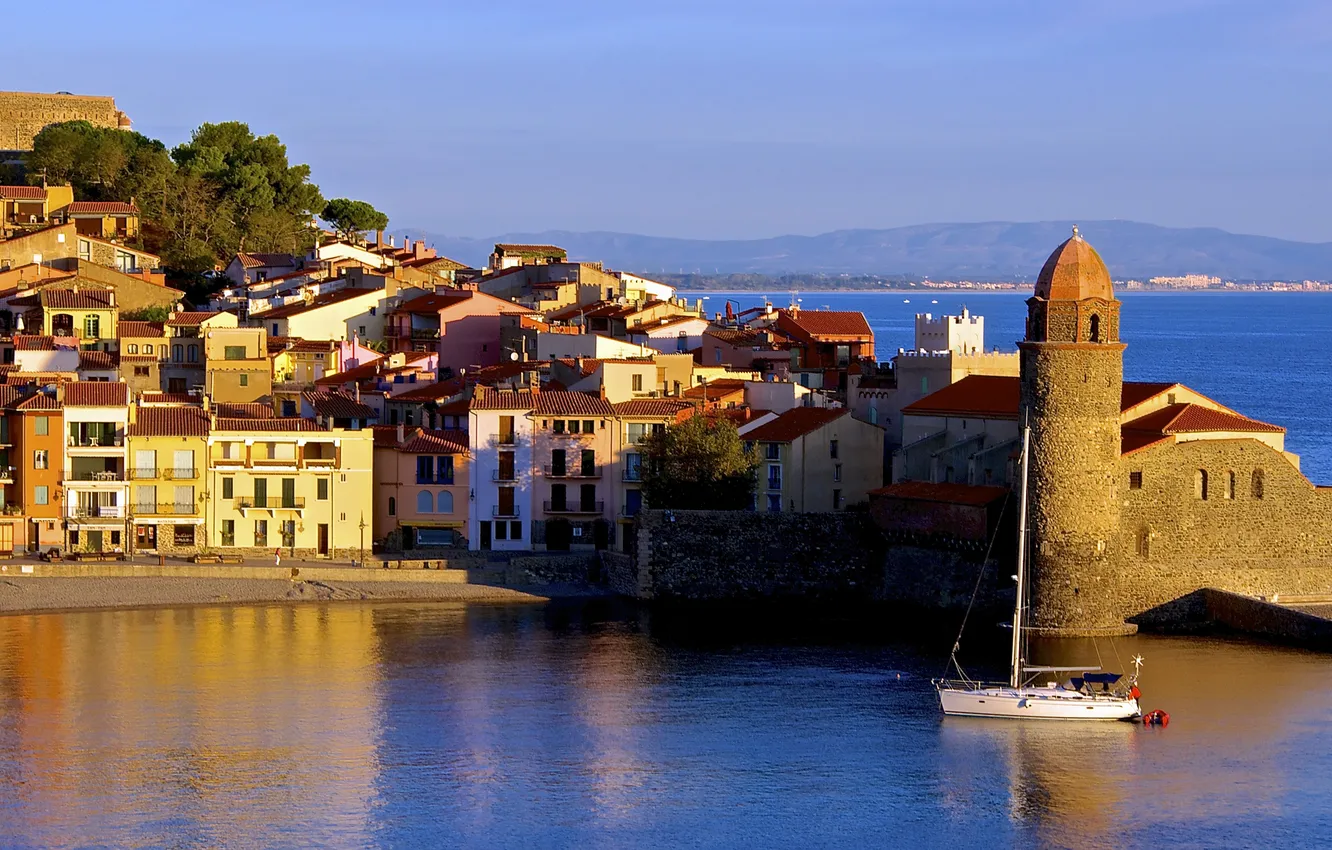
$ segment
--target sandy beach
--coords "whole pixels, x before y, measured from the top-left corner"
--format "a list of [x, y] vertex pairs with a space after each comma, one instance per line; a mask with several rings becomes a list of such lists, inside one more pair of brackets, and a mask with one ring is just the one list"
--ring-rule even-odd
[[283, 604], [340, 601], [422, 601], [543, 602], [549, 597], [510, 588], [460, 583], [416, 582], [337, 582], [235, 578], [115, 577], [39, 577], [7, 575], [0, 579], [0, 614], [87, 609], [246, 604]]

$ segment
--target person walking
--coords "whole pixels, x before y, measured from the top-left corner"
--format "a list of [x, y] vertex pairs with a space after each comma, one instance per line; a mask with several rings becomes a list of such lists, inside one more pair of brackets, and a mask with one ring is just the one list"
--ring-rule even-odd
[[281, 563], [281, 558], [280, 549], [275, 549], [275, 558], [274, 563], [275, 567], [280, 567]]

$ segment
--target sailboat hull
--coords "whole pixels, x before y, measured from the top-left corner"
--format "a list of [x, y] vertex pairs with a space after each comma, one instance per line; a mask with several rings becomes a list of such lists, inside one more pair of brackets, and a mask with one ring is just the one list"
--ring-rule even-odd
[[1065, 720], [1129, 720], [1141, 714], [1137, 699], [1105, 695], [1089, 695], [1060, 688], [1041, 687], [1016, 689], [1005, 687], [983, 687], [971, 689], [957, 689], [941, 687], [939, 693], [941, 707], [945, 715], [1002, 718]]

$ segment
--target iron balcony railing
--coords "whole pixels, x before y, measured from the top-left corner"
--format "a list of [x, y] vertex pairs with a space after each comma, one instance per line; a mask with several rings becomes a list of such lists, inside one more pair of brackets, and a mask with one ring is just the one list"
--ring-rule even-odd
[[642, 467], [624, 467], [622, 475], [622, 481], [632, 483], [642, 481]]
[[496, 469], [492, 471], [492, 481], [501, 482], [512, 482], [516, 481], [516, 470], [507, 470]]
[[125, 477], [122, 473], [115, 471], [99, 470], [101, 471], [75, 471], [70, 473], [64, 480], [78, 482], [113, 482], [124, 481]]
[[521, 514], [519, 505], [514, 505], [507, 509], [500, 506], [494, 506], [492, 509], [492, 517], [496, 518], [511, 519], [519, 518]]
[[139, 516], [164, 515], [192, 515], [197, 513], [197, 506], [193, 503], [182, 503], [170, 502], [168, 503], [142, 503], [133, 505], [134, 515]]
[[269, 496], [265, 498], [255, 497], [239, 497], [235, 499], [238, 509], [305, 509], [305, 497], [297, 497]]
[[123, 518], [125, 513], [122, 505], [87, 505], [79, 504], [73, 510], [73, 516], [80, 518]]
[[604, 501], [566, 502], [547, 500], [544, 504], [545, 513], [590, 514], [601, 514], [604, 510]]
[[601, 466], [584, 467], [577, 465], [567, 465], [563, 466], [547, 465], [543, 468], [545, 476], [551, 478], [566, 478], [599, 479], [602, 475]]
[[72, 436], [67, 439], [67, 446], [78, 448], [99, 448], [122, 447], [124, 443], [124, 436], [117, 435], [112, 437], [99, 437], [95, 436], [83, 437], [74, 437]]
[[152, 467], [148, 468], [132, 467], [129, 471], [130, 480], [192, 480], [198, 477], [198, 469], [193, 467], [189, 468], [160, 468]]
[[6, 465], [4, 466], [0, 466], [0, 481], [7, 483], [11, 483], [13, 479], [16, 467]]
[[[416, 483], [422, 485], [454, 485], [454, 478], [451, 476], [423, 476], [418, 474], [416, 477]], [[494, 480], [502, 480], [498, 478]]]

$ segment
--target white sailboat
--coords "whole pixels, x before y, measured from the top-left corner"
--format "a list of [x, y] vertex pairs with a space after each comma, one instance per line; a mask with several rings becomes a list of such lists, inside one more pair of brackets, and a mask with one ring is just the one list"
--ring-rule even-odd
[[1010, 665], [1010, 677], [1008, 683], [983, 683], [970, 680], [957, 663], [955, 644], [950, 662], [961, 678], [934, 680], [942, 710], [947, 715], [1027, 719], [1128, 720], [1140, 716], [1137, 682], [1143, 659], [1135, 655], [1133, 675], [1125, 684], [1119, 674], [1103, 672], [1099, 667], [1064, 668], [1026, 665], [1024, 619], [1026, 603], [1027, 516], [1030, 428], [1024, 425], [1020, 466], [1019, 539], [1016, 582], [1017, 586]]

